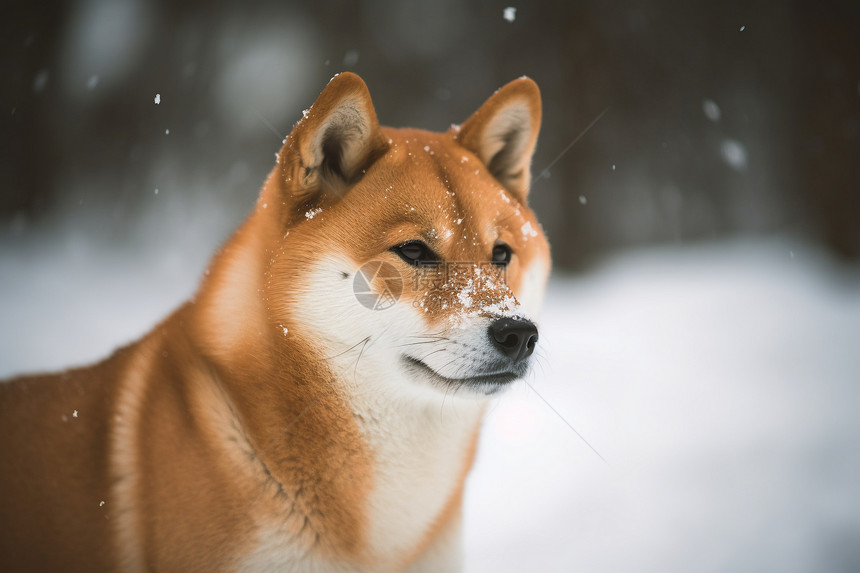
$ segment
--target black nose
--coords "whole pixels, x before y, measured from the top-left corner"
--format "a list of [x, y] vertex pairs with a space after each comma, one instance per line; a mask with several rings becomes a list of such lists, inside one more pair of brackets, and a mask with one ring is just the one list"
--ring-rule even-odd
[[512, 318], [502, 318], [493, 322], [488, 329], [490, 339], [494, 346], [505, 355], [518, 362], [530, 356], [534, 350], [538, 337], [538, 332], [536, 327], [531, 321]]

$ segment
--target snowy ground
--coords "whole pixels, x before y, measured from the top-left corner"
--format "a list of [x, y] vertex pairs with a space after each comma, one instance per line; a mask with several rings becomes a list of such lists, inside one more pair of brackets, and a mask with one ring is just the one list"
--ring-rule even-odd
[[[467, 571], [474, 572], [563, 572], [860, 571], [860, 276], [834, 266], [809, 247], [786, 239], [645, 250], [620, 255], [584, 277], [553, 279], [541, 327], [541, 362], [530, 383], [564, 420], [524, 384], [503, 396], [490, 414], [467, 491], [466, 514]], [[121, 254], [64, 238], [31, 245], [0, 245], [0, 375], [81, 364], [107, 354], [113, 347], [136, 338], [192, 292], [206, 261], [204, 254], [162, 250]], [[571, 424], [609, 463], [604, 462], [567, 424]]]
[[784, 240], [643, 251], [622, 255], [584, 279], [559, 279], [551, 284], [542, 330], [544, 368], [532, 384], [608, 461], [609, 467], [529, 389], [505, 396], [490, 418], [468, 488], [466, 542], [469, 571], [614, 572], [815, 572], [860, 571], [860, 278], [830, 266], [815, 252]]

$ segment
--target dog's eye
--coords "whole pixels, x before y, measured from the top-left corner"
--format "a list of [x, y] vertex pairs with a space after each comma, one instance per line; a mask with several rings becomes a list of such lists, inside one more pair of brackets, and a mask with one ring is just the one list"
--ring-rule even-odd
[[502, 266], [506, 265], [510, 262], [512, 254], [512, 250], [506, 243], [500, 243], [493, 246], [492, 259], [492, 263], [496, 265]]
[[415, 266], [437, 263], [440, 259], [427, 245], [420, 241], [409, 241], [396, 246], [390, 249], [408, 263]]

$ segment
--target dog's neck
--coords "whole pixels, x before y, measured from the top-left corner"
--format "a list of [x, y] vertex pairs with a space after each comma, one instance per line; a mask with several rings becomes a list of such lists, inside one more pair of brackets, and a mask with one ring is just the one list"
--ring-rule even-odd
[[[418, 389], [415, 396], [384, 392], [372, 369], [368, 368], [365, 376], [349, 389], [356, 417], [373, 454], [374, 477], [369, 506], [370, 524], [369, 542], [379, 557], [399, 568], [434, 544], [444, 542], [445, 532], [459, 527], [460, 510], [465, 479], [474, 459], [480, 423], [487, 401], [470, 396], [448, 396], [436, 389]], [[417, 381], [405, 378], [385, 381], [385, 386], [415, 386]]]
[[[260, 539], [283, 538], [289, 548], [304, 543], [336, 561], [346, 558], [365, 565], [370, 570], [402, 570], [436, 548], [446, 559], [458, 555], [462, 497], [466, 477], [474, 459], [485, 401], [474, 397], [447, 396], [437, 390], [438, 400], [428, 400], [426, 387], [419, 400], [405, 399], [404, 394], [380, 392], [380, 372], [366, 364], [363, 372], [349, 379], [329, 378], [309, 393], [281, 394], [279, 402], [277, 393], [243, 399], [235, 395], [236, 382], [228, 384], [232, 412], [240, 418], [246, 442], [262, 466], [256, 479], [273, 486], [281, 503], [270, 506], [271, 522], [260, 525]], [[257, 556], [259, 563], [274, 563], [283, 556], [283, 549], [277, 545]], [[302, 386], [315, 381], [282, 378], [279, 383], [285, 386]], [[336, 541], [331, 547], [317, 547], [322, 532]], [[416, 385], [416, 380], [385, 380], [385, 385]]]
[[[344, 355], [341, 361], [327, 361], [301, 340], [291, 345], [274, 340], [274, 330], [262, 313], [261, 306], [233, 310], [243, 314], [243, 332], [232, 331], [229, 316], [196, 316], [194, 332], [207, 357], [218, 365], [227, 396], [249, 443], [261, 462], [261, 479], [275, 481], [282, 503], [274, 505], [271, 523], [260, 527], [261, 546], [280, 536], [315, 548], [322, 538], [331, 545], [322, 552], [356, 559], [371, 568], [401, 568], [421, 557], [422, 552], [440, 544], [459, 543], [460, 510], [464, 483], [474, 457], [480, 421], [487, 401], [474, 396], [450, 395], [407, 378], [396, 364], [385, 364], [366, 356], [355, 369], [352, 356]], [[207, 278], [196, 299], [215, 298], [220, 304], [201, 304], [200, 308], [228, 308], [230, 302], [249, 298], [235, 296], [240, 292], [259, 292], [265, 272], [259, 256], [260, 237], [240, 230], [219, 254], [221, 275]], [[276, 546], [257, 557], [264, 563], [283, 552]], [[277, 512], [289, 514], [290, 519], [278, 518]]]

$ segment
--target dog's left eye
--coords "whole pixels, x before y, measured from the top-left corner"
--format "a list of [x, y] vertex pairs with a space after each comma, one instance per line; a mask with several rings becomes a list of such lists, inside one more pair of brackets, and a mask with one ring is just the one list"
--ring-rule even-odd
[[393, 247], [390, 249], [399, 256], [406, 262], [415, 266], [426, 265], [438, 263], [440, 259], [427, 245], [420, 241], [409, 241]]
[[511, 260], [512, 250], [506, 243], [500, 243], [493, 246], [492, 259], [493, 264], [501, 266], [507, 265]]

